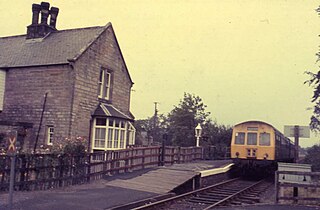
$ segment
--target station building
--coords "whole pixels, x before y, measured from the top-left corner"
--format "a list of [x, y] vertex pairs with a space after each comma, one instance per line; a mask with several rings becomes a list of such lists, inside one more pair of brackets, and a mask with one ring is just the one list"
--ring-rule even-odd
[[133, 125], [134, 117], [130, 111], [130, 96], [133, 83], [118, 43], [112, 24], [108, 23], [104, 26], [61, 30], [57, 30], [56, 26], [59, 9], [55, 7], [50, 8], [50, 4], [45, 1], [40, 4], [32, 4], [32, 22], [27, 28], [27, 33], [23, 35], [4, 37], [0, 37], [0, 137], [4, 143], [3, 137], [9, 130], [17, 130], [19, 142], [24, 150], [33, 148], [37, 139], [37, 148], [41, 145], [51, 145], [63, 141], [67, 138], [75, 138], [80, 137], [88, 140], [88, 147], [90, 151], [99, 150], [115, 150], [124, 148], [135, 143], [135, 129]]

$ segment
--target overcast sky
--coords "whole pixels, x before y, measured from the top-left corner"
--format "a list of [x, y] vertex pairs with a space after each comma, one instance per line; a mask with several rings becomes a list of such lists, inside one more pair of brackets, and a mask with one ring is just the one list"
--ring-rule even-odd
[[[159, 113], [168, 113], [182, 98], [184, 92], [193, 93], [201, 97], [211, 113], [211, 118], [220, 124], [231, 125], [244, 121], [254, 119], [266, 121], [282, 131], [284, 125], [308, 125], [311, 114], [307, 109], [311, 107], [312, 89], [302, 83], [309, 78], [303, 73], [308, 70], [318, 71], [315, 54], [318, 50], [320, 29], [319, 18], [315, 10], [320, 2], [313, 0], [232, 0], [160, 0], [125, 0], [54, 0], [49, 3], [60, 9], [57, 22], [57, 29], [66, 29], [106, 25], [108, 21], [112, 23], [131, 76], [134, 82], [131, 105], [131, 110], [138, 120], [154, 115], [154, 102], [159, 102]], [[0, 0], [0, 37], [22, 34], [26, 34], [26, 26], [30, 24], [32, 15], [31, 8], [32, 3], [41, 3], [34, 0], [16, 0], [8, 1]], [[312, 135], [312, 139], [301, 139], [300, 144], [304, 147], [319, 143], [319, 136]]]

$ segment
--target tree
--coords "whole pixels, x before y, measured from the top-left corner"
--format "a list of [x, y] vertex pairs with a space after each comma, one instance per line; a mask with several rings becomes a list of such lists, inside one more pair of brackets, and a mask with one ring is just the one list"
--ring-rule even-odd
[[226, 154], [229, 150], [231, 141], [232, 133], [232, 128], [231, 126], [219, 125], [215, 122], [213, 122], [210, 120], [205, 124], [204, 124], [203, 128], [205, 139], [201, 140], [202, 146], [207, 147], [213, 146], [215, 148], [212, 150], [210, 150], [210, 152], [214, 152], [214, 158], [224, 158]]
[[[304, 83], [306, 83], [313, 88], [313, 96], [311, 102], [314, 103], [313, 114], [311, 117], [310, 122], [310, 126], [312, 130], [317, 131], [319, 132], [320, 130], [320, 72], [319, 70], [316, 74], [311, 72], [307, 72], [307, 73], [310, 77], [310, 79]], [[317, 52], [318, 60], [320, 60], [320, 51], [318, 54]]]
[[[162, 114], [160, 114], [155, 121], [155, 116], [150, 117], [146, 119], [137, 120], [134, 122], [134, 126], [136, 129], [136, 144], [140, 145], [143, 144], [143, 141], [146, 140], [148, 145], [153, 144], [160, 144], [160, 141], [162, 141], [162, 135], [166, 132], [166, 128], [168, 127], [167, 123], [168, 121], [166, 116]], [[146, 135], [146, 136], [141, 135], [144, 131]]]
[[315, 145], [310, 148], [307, 149], [307, 155], [305, 156], [304, 163], [311, 164], [314, 171], [320, 171], [320, 145]]
[[184, 96], [177, 107], [176, 105], [173, 110], [169, 113], [168, 118], [168, 131], [172, 141], [172, 145], [185, 146], [195, 146], [195, 132], [194, 130], [198, 123], [203, 123], [207, 121], [210, 113], [205, 110], [207, 106], [203, 103], [201, 98], [192, 94], [188, 93], [184, 93]]
[[[306, 83], [313, 88], [313, 96], [311, 102], [314, 103], [313, 114], [311, 117], [310, 122], [310, 126], [313, 131], [320, 132], [320, 71], [316, 72], [318, 73], [313, 73], [309, 71], [307, 72], [306, 72], [310, 77], [311, 78], [304, 83]], [[317, 62], [320, 61], [320, 52], [319, 52], [315, 55], [318, 57]], [[316, 10], [319, 16], [320, 14], [320, 8], [319, 6]]]

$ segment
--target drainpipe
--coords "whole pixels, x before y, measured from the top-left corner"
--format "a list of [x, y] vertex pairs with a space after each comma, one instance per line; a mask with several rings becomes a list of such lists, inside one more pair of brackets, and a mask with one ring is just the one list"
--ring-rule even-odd
[[41, 116], [39, 124], [39, 126], [35, 142], [33, 153], [35, 154], [36, 149], [37, 147], [39, 136], [39, 135], [41, 128], [44, 114], [47, 97], [48, 93], [47, 91], [44, 96], [44, 100], [42, 110]]

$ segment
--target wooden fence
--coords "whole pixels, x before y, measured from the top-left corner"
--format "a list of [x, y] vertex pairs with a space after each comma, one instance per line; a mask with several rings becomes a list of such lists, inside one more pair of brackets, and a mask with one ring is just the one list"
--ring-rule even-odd
[[[186, 148], [180, 147], [150, 147], [140, 147], [121, 150], [100, 152], [96, 153], [91, 153], [80, 155], [42, 154], [29, 155], [25, 154], [16, 155], [15, 168], [15, 190], [43, 190], [78, 184], [86, 183], [92, 180], [97, 180], [109, 175], [130, 172], [136, 170], [167, 164], [182, 163], [202, 159], [204, 150], [200, 147], [190, 147]], [[0, 191], [7, 191], [9, 187], [10, 171], [10, 161], [12, 157], [4, 155], [0, 156]]]
[[286, 171], [276, 171], [275, 176], [275, 185], [276, 195], [275, 197], [276, 203], [288, 203], [309, 204], [319, 204], [320, 200], [320, 172], [308, 172]]

